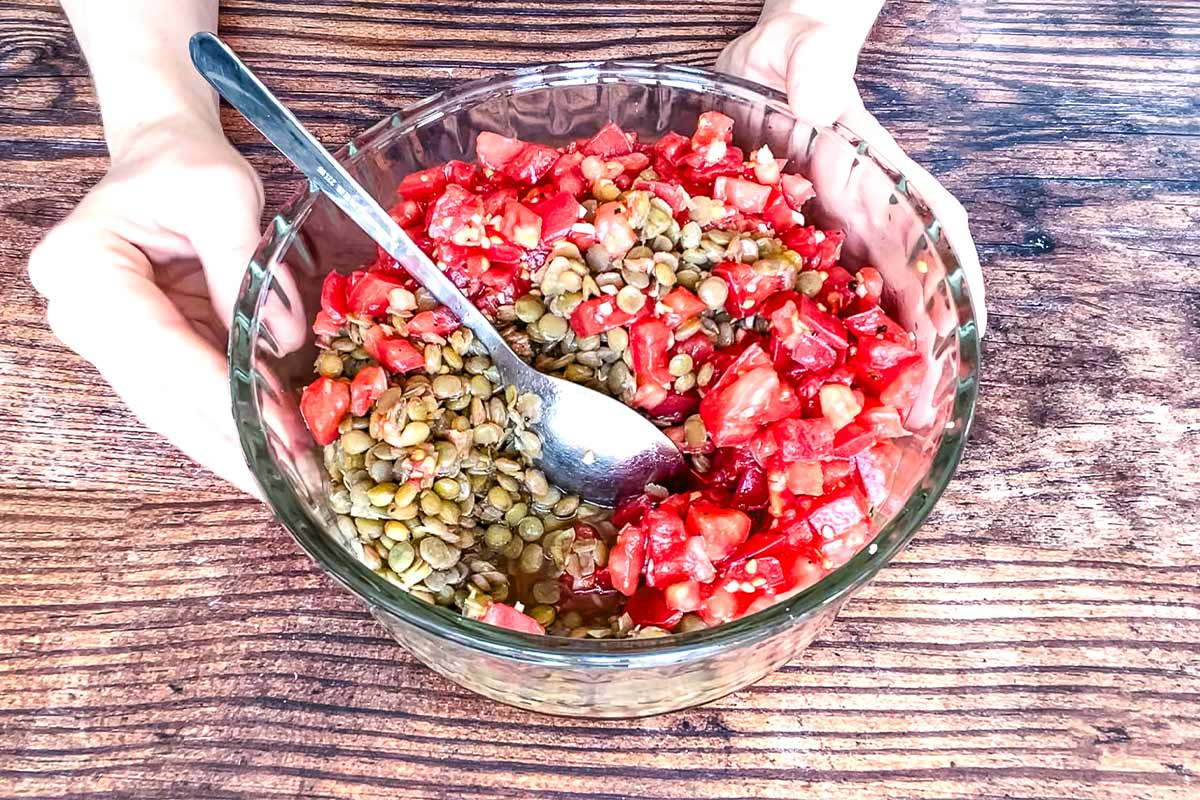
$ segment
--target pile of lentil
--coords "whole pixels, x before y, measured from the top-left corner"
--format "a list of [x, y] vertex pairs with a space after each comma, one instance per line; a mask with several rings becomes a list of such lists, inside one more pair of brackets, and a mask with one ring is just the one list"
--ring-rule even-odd
[[[665, 143], [700, 157], [698, 168], [671, 170], [660, 143], [648, 147], [611, 124], [594, 137], [559, 149], [480, 136], [478, 166], [456, 162], [406, 178], [393, 214], [492, 319], [514, 350], [540, 370], [582, 384], [640, 408], [678, 444], [698, 478], [727, 469], [733, 433], [709, 430], [703, 401], [735, 358], [771, 332], [775, 318], [761, 311], [768, 297], [785, 294], [854, 312], [877, 307], [879, 289], [869, 272], [855, 277], [835, 265], [842, 235], [804, 227], [800, 208], [812, 193], [794, 181], [770, 225], [767, 207], [781, 197], [779, 166], [765, 147], [747, 160], [732, 146], [725, 120], [705, 119], [686, 147], [669, 137]], [[700, 596], [723, 560], [700, 555], [707, 566], [680, 574], [691, 596], [655, 583], [644, 542], [630, 582], [630, 534], [659, 503], [689, 520], [687, 505], [719, 497], [747, 522], [737, 545], [751, 544], [749, 525], [776, 533], [785, 518], [795, 527], [795, 497], [781, 487], [721, 488], [698, 479], [675, 490], [653, 485], [624, 512], [598, 507], [559, 490], [536, 465], [542, 444], [537, 434], [541, 399], [502, 384], [483, 346], [382, 252], [375, 264], [352, 276], [330, 274], [316, 321], [318, 379], [304, 391], [301, 409], [323, 452], [330, 479], [329, 502], [343, 536], [358, 543], [364, 564], [414, 596], [476, 618], [526, 631], [595, 638], [659, 635], [705, 627], [731, 617], [705, 613]], [[834, 393], [851, 425], [865, 401], [835, 380], [820, 382], [817, 415], [829, 416]], [[837, 560], [807, 552], [789, 571], [806, 585], [835, 566]], [[746, 587], [759, 600], [766, 585], [753, 554], [737, 562]], [[770, 199], [740, 185], [748, 184], [774, 191]], [[771, 602], [785, 594], [769, 585]], [[622, 546], [620, 564], [609, 554]], [[855, 535], [865, 543], [869, 525]]]

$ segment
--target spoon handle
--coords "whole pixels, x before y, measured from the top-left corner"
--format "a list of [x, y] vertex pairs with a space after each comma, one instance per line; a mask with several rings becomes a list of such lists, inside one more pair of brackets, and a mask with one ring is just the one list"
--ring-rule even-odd
[[498, 354], [510, 348], [487, 319], [411, 240], [390, 216], [272, 93], [226, 44], [210, 32], [200, 32], [190, 39], [190, 55], [196, 69], [217, 91], [375, 241], [404, 267], [412, 276], [480, 338], [490, 351]]

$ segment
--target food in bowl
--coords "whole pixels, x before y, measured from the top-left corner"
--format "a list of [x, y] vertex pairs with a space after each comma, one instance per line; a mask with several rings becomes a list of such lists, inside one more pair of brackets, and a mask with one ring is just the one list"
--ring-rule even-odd
[[803, 211], [813, 187], [764, 148], [747, 154], [732, 144], [732, 119], [707, 111], [689, 137], [675, 132], [648, 143], [610, 123], [591, 137], [556, 148], [481, 132], [476, 145], [478, 164], [454, 161], [409, 175], [400, 184], [392, 216], [498, 326], [512, 348], [538, 368], [605, 392], [646, 413], [679, 445], [691, 468], [676, 486], [652, 486], [611, 511], [563, 494], [537, 466], [540, 400], [500, 384], [483, 347], [384, 253], [355, 273], [327, 275], [313, 329], [318, 339], [317, 377], [303, 392], [300, 411], [324, 454], [331, 482], [330, 501], [344, 534], [359, 539], [367, 566], [418, 597], [511, 630], [597, 638], [651, 636], [712, 626], [750, 614], [802, 590], [848, 560], [873, 537], [872, 508], [886, 499], [901, 456], [895, 444], [926, 368], [912, 336], [882, 309], [883, 278], [868, 266], [852, 274], [838, 264], [843, 232], [806, 226]]

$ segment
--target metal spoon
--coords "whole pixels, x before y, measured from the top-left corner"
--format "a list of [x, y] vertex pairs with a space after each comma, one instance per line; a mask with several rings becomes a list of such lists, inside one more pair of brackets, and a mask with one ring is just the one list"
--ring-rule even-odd
[[193, 36], [189, 45], [192, 62], [203, 77], [361, 228], [484, 343], [505, 385], [515, 385], [520, 392], [530, 392], [543, 399], [542, 420], [535, 426], [544, 446], [538, 463], [555, 484], [594, 503], [610, 505], [628, 495], [640, 493], [647, 483], [666, 479], [684, 468], [683, 459], [677, 447], [651, 422], [617, 400], [565, 380], [544, 375], [525, 363], [513, 352], [489, 321], [408, 237], [404, 231], [218, 37], [204, 31]]

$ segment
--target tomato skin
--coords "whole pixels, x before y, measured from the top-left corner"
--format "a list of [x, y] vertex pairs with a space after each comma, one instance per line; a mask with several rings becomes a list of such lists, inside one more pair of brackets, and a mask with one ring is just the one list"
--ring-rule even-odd
[[611, 159], [616, 156], [624, 156], [633, 153], [633, 146], [627, 134], [613, 122], [609, 122], [603, 127], [581, 147], [581, 152], [587, 155], [595, 156], [606, 159]]
[[635, 626], [654, 627], [668, 629], [673, 628], [682, 618], [684, 612], [670, 608], [667, 604], [664, 593], [660, 590], [645, 586], [638, 590], [627, 602], [625, 610], [630, 616]]
[[718, 390], [709, 392], [701, 401], [700, 414], [715, 445], [721, 447], [748, 443], [760, 427], [789, 416], [799, 410], [799, 402], [794, 393], [780, 381], [779, 376], [772, 367], [758, 367], [744, 374], [733, 383]]
[[621, 310], [612, 297], [605, 296], [591, 299], [577, 306], [570, 319], [570, 324], [577, 336], [584, 337], [597, 335], [619, 327], [627, 325], [645, 314], [646, 305], [639, 314], [630, 314]]
[[427, 169], [409, 174], [402, 179], [397, 189], [397, 194], [406, 200], [425, 202], [430, 200], [439, 195], [444, 189], [447, 183], [446, 173], [443, 167], [432, 167]]
[[728, 284], [729, 292], [725, 305], [726, 311], [735, 319], [741, 319], [755, 313], [760, 306], [777, 292], [785, 288], [786, 280], [783, 275], [763, 274], [756, 271], [752, 265], [735, 262], [723, 262], [712, 271]]
[[714, 198], [727, 202], [739, 211], [749, 214], [761, 214], [765, 209], [771, 194], [771, 188], [744, 179], [725, 176], [719, 176], [714, 183]]
[[570, 192], [560, 192], [547, 198], [537, 205], [534, 210], [541, 218], [541, 240], [544, 245], [551, 245], [566, 236], [580, 217], [583, 207]]
[[693, 292], [683, 287], [676, 287], [660, 299], [660, 303], [668, 309], [661, 317], [662, 321], [669, 327], [674, 329], [684, 322], [698, 316], [708, 308]]
[[408, 340], [388, 336], [382, 327], [376, 325], [366, 331], [363, 337], [363, 347], [369, 355], [390, 371], [396, 373], [405, 373], [424, 367], [424, 356]]
[[323, 281], [320, 297], [320, 308], [333, 323], [340, 323], [345, 322], [348, 309], [347, 290], [347, 281], [345, 276], [336, 272], [329, 272]]
[[430, 335], [443, 337], [460, 327], [460, 323], [450, 310], [442, 305], [435, 309], [417, 313], [407, 324], [408, 333], [413, 336], [422, 337]]
[[483, 240], [485, 233], [483, 223], [484, 210], [482, 198], [455, 184], [449, 184], [443, 193], [432, 205], [429, 212], [428, 235], [436, 241], [449, 242], [459, 245], [477, 245]]
[[691, 505], [687, 513], [687, 527], [688, 531], [701, 537], [707, 555], [713, 563], [718, 563], [728, 557], [736, 547], [746, 541], [749, 534], [752, 522], [749, 516], [742, 511], [702, 501]]
[[531, 617], [519, 611], [514, 607], [500, 602], [491, 602], [479, 621], [507, 629], [537, 635], [545, 635], [545, 628]]
[[376, 366], [362, 367], [355, 376], [350, 387], [350, 413], [355, 416], [364, 416], [369, 410], [371, 406], [388, 387], [388, 378], [382, 367]]
[[373, 318], [385, 312], [389, 304], [389, 294], [393, 289], [401, 288], [401, 283], [374, 272], [368, 272], [363, 275], [354, 283], [347, 296], [347, 305], [350, 312], [362, 318]]
[[634, 323], [629, 333], [629, 344], [637, 386], [633, 404], [642, 408], [655, 408], [667, 398], [674, 379], [668, 369], [668, 354], [671, 331], [661, 320], [646, 318]]
[[697, 149], [711, 144], [716, 141], [721, 141], [727, 144], [731, 141], [732, 137], [733, 120], [728, 116], [716, 111], [709, 111], [701, 114], [698, 119], [695, 132], [691, 138], [691, 146]]
[[487, 131], [483, 131], [478, 134], [476, 142], [476, 153], [479, 163], [496, 172], [502, 172], [507, 165], [515, 159], [525, 146], [524, 142]]
[[635, 593], [640, 582], [646, 555], [646, 535], [642, 529], [633, 524], [625, 524], [618, 534], [616, 542], [610, 551], [607, 568], [613, 588], [626, 596], [631, 596]]
[[542, 217], [518, 201], [510, 201], [505, 204], [498, 232], [506, 240], [527, 249], [532, 249], [538, 246], [542, 239]]
[[320, 445], [327, 445], [337, 440], [339, 436], [338, 427], [350, 409], [350, 386], [345, 382], [322, 376], [303, 389], [299, 405], [302, 415], [315, 441]]

